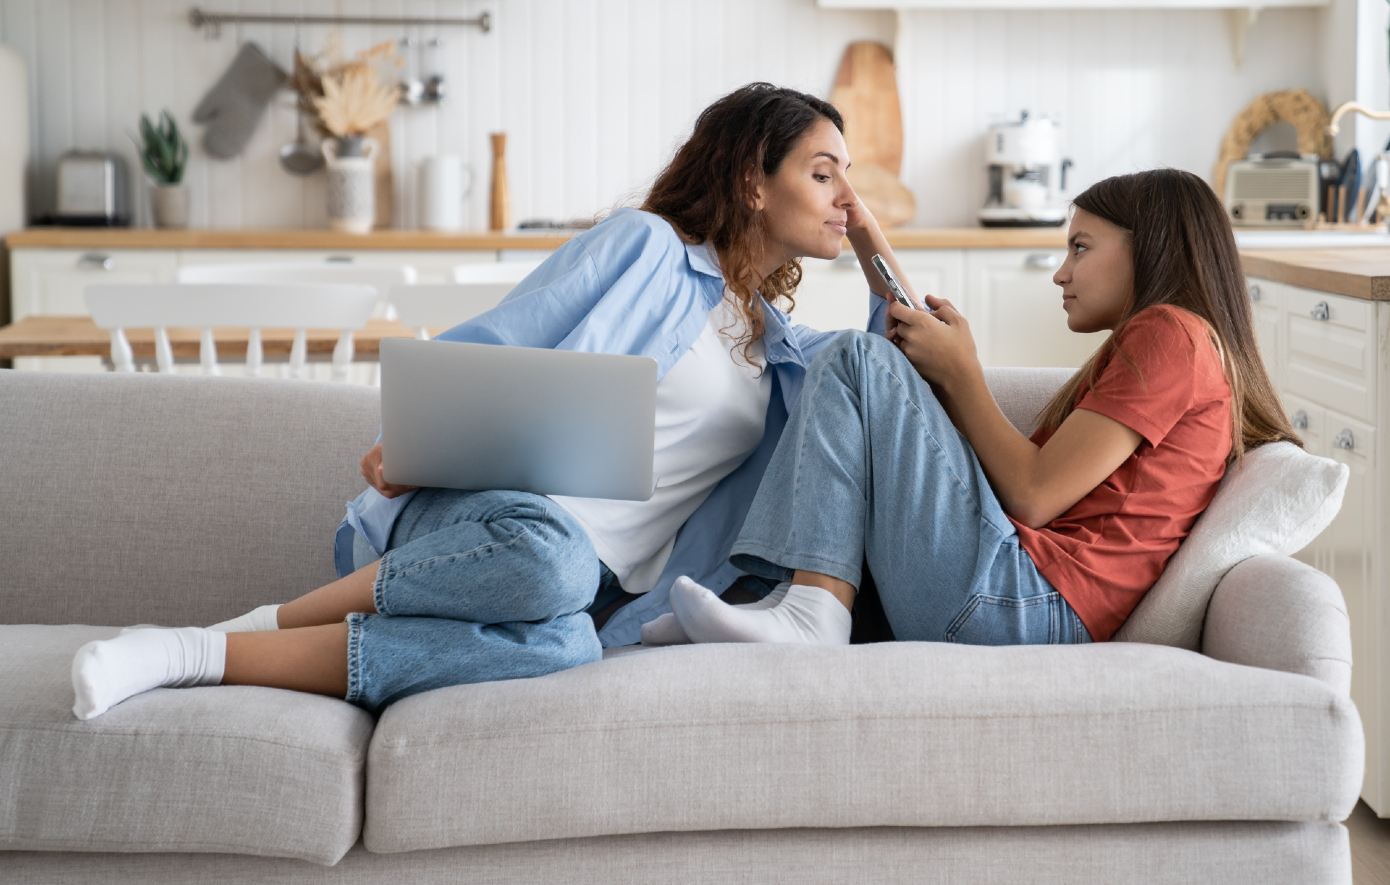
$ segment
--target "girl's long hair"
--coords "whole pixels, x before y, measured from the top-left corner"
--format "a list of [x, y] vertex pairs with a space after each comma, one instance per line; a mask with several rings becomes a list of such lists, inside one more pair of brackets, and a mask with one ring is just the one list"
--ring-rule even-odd
[[1040, 413], [1040, 428], [1055, 429], [1069, 416], [1080, 391], [1091, 388], [1113, 355], [1129, 360], [1117, 344], [1120, 332], [1135, 315], [1147, 308], [1167, 304], [1184, 310], [1202, 319], [1221, 358], [1231, 392], [1232, 440], [1230, 460], [1239, 459], [1247, 449], [1278, 440], [1303, 445], [1292, 429], [1266, 371], [1255, 342], [1246, 285], [1232, 231], [1220, 201], [1204, 181], [1191, 173], [1172, 169], [1158, 169], [1113, 177], [1096, 183], [1074, 199], [1074, 205], [1117, 226], [1129, 234], [1134, 266], [1134, 295], [1115, 330]]
[[831, 104], [808, 94], [756, 81], [717, 100], [699, 115], [692, 134], [655, 181], [641, 209], [664, 217], [689, 243], [711, 243], [718, 255], [722, 272], [742, 320], [743, 335], [737, 340], [750, 360], [749, 348], [766, 332], [758, 296], [772, 304], [783, 297], [790, 300], [802, 277], [799, 260], [789, 261], [757, 284], [759, 259], [765, 230], [763, 214], [753, 209], [755, 190], [765, 177], [775, 174], [793, 146], [820, 120], [829, 120], [843, 133], [843, 119]]

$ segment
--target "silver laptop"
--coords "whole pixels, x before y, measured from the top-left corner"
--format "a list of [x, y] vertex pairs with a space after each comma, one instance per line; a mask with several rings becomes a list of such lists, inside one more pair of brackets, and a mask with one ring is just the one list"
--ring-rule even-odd
[[652, 358], [493, 345], [387, 338], [380, 344], [383, 468], [387, 482], [419, 486], [476, 490], [505, 489], [552, 495], [647, 501], [654, 491], [653, 461], [657, 364]]

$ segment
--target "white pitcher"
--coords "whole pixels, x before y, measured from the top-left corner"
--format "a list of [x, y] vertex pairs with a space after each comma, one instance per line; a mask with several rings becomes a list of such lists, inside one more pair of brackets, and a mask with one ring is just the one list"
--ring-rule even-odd
[[472, 178], [471, 169], [464, 163], [462, 157], [454, 155], [440, 155], [423, 159], [419, 165], [418, 186], [420, 213], [420, 224], [426, 230], [449, 231], [463, 230], [464, 225], [464, 204], [471, 188]]
[[326, 138], [321, 144], [327, 166], [327, 212], [331, 230], [355, 233], [367, 233], [371, 231], [375, 217], [375, 179], [374, 160], [379, 148], [377, 141], [367, 137]]

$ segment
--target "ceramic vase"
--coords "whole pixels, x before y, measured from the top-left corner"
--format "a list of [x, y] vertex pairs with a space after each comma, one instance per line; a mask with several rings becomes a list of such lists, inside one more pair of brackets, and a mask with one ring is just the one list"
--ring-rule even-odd
[[362, 137], [327, 138], [322, 144], [327, 170], [327, 213], [331, 230], [355, 233], [368, 233], [372, 230], [375, 214], [374, 161], [379, 145], [374, 139]]
[[154, 227], [166, 229], [184, 229], [188, 226], [189, 203], [189, 191], [187, 185], [156, 183], [151, 190], [151, 205]]

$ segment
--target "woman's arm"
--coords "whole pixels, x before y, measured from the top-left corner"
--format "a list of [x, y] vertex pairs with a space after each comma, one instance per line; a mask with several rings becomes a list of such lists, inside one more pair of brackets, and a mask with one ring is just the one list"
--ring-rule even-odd
[[921, 375], [935, 387], [939, 401], [973, 448], [1004, 511], [1020, 523], [1034, 528], [1045, 525], [1071, 508], [1123, 464], [1142, 442], [1141, 434], [1110, 418], [1087, 410], [1075, 409], [1043, 447], [1038, 447], [1013, 427], [995, 402], [985, 382], [968, 324], [949, 302], [928, 296], [927, 303], [935, 313], [915, 312], [891, 303], [888, 311], [898, 324], [889, 334]]
[[[903, 271], [876, 220], [861, 201], [849, 210], [846, 235], [855, 252], [870, 289], [875, 294], [885, 299], [892, 299], [887, 286], [870, 262], [874, 255], [880, 253], [913, 299], [921, 303], [907, 276]], [[890, 328], [893, 321], [889, 318]]]

